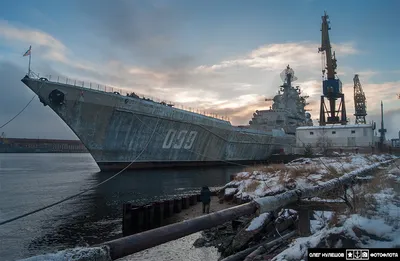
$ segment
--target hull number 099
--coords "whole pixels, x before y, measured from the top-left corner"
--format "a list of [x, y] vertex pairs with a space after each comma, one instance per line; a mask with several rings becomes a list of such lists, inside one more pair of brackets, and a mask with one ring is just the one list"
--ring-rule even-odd
[[164, 149], [171, 149], [169, 148], [177, 149], [181, 149], [182, 147], [185, 149], [191, 149], [195, 140], [197, 135], [197, 131], [192, 131], [188, 132], [187, 130], [182, 130], [178, 132], [174, 129], [170, 129], [167, 134], [164, 140], [162, 147]]

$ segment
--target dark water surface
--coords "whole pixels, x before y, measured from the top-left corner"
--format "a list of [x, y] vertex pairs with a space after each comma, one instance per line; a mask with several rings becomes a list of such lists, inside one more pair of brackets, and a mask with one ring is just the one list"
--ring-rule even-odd
[[[230, 174], [241, 171], [242, 167], [217, 167], [209, 168], [142, 170], [125, 172], [103, 185], [81, 196], [46, 210], [7, 224], [0, 226], [0, 260], [5, 261], [18, 259], [73, 247], [97, 244], [121, 236], [122, 216], [122, 204], [129, 201], [140, 203], [149, 202], [159, 198], [174, 196], [198, 189], [205, 184], [211, 187], [224, 185], [229, 179]], [[113, 175], [115, 173], [100, 173], [96, 164], [89, 154], [0, 154], [0, 221], [4, 220], [47, 205], [95, 185]]]

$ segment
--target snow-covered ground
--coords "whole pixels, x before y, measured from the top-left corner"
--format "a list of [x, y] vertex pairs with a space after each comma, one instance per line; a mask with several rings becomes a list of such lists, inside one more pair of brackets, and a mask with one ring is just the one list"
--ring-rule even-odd
[[[376, 247], [389, 248], [400, 247], [400, 161], [398, 160], [387, 168], [381, 167], [369, 176], [370, 182], [354, 186], [354, 194], [349, 192], [349, 200], [353, 204], [354, 210], [347, 209], [340, 212], [330, 212], [314, 211], [315, 220], [311, 220], [311, 236], [297, 238], [282, 252], [271, 260], [305, 260], [307, 253], [307, 249], [312, 247], [333, 248], [372, 248]], [[285, 165], [276, 165], [259, 169], [254, 168], [246, 172], [239, 173], [234, 180], [226, 185], [225, 194], [241, 198], [252, 199], [267, 195], [272, 195], [296, 188], [303, 188], [313, 186], [355, 170], [368, 168], [374, 164], [396, 158], [390, 155], [353, 155], [342, 157], [332, 158], [300, 159]], [[265, 216], [254, 219], [250, 226], [257, 227]], [[343, 201], [338, 199], [331, 199], [325, 201]]]
[[275, 164], [267, 166], [254, 167], [250, 168], [246, 171], [238, 173], [232, 181], [226, 184], [224, 188], [226, 196], [231, 196], [245, 200], [249, 200], [261, 197], [273, 195], [296, 188], [306, 188], [321, 184], [327, 181], [341, 176], [346, 173], [359, 169], [364, 169], [374, 164], [395, 158], [394, 156], [385, 154], [379, 155], [372, 155], [350, 154], [348, 155], [340, 155], [340, 157], [323, 157], [311, 159], [307, 158], [301, 158], [286, 164]]
[[316, 220], [312, 220], [311, 225], [312, 236], [295, 239], [289, 247], [274, 258], [273, 260], [302, 260], [306, 255], [307, 248], [312, 247], [325, 247], [334, 248], [338, 247], [351, 248], [391, 248], [400, 247], [400, 198], [399, 194], [400, 190], [400, 170], [398, 166], [393, 166], [388, 171], [384, 171], [374, 180], [370, 186], [366, 185], [357, 188], [358, 201], [360, 205], [353, 214], [348, 212], [336, 214], [329, 212], [319, 212], [315, 213]]

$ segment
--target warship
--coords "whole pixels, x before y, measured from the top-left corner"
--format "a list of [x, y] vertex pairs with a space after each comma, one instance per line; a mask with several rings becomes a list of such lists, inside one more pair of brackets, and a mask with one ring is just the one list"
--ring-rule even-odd
[[247, 126], [233, 126], [229, 121], [177, 108], [173, 105], [140, 97], [134, 93], [123, 95], [118, 92], [107, 92], [56, 81], [52, 81], [29, 72], [21, 81], [38, 95], [39, 99], [45, 106], [49, 106], [70, 128], [81, 141], [95, 160], [101, 171], [119, 170], [131, 168], [142, 168], [215, 165], [223, 163], [264, 161], [276, 152], [290, 154], [295, 144], [295, 138], [294, 131], [296, 127], [312, 124], [311, 117], [304, 112], [305, 98], [300, 96], [299, 90], [290, 84], [295, 80], [294, 71], [288, 66], [281, 74], [283, 84], [270, 110], [256, 111], [253, 118]]

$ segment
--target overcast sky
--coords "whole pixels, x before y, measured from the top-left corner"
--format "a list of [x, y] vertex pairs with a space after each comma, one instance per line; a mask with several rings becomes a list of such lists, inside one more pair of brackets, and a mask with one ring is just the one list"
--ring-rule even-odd
[[[59, 75], [132, 90], [136, 92], [169, 100], [185, 106], [230, 117], [232, 124], [247, 124], [255, 110], [267, 108], [271, 105], [263, 100], [275, 96], [281, 83], [279, 75], [288, 63], [294, 69], [298, 79], [297, 83], [309, 97], [309, 108], [314, 119], [319, 118], [319, 104], [321, 92], [321, 55], [317, 52], [321, 41], [321, 17], [326, 9], [331, 19], [331, 38], [338, 62], [338, 74], [344, 84], [347, 113], [354, 124], [353, 77], [357, 72], [367, 97], [367, 121], [375, 120], [379, 126], [380, 100], [385, 102], [385, 125], [389, 138], [397, 137], [400, 126], [400, 102], [396, 94], [400, 93], [400, 67], [396, 50], [400, 44], [397, 13], [400, 7], [400, 2], [395, 0], [377, 1], [349, 1], [344, 5], [338, 1], [296, 0], [278, 1], [252, 1], [170, 0], [125, 1], [87, 0], [83, 1], [9, 0], [0, 2], [0, 126], [25, 106], [34, 95], [20, 80], [27, 71], [28, 59], [21, 56], [32, 44], [32, 70], [43, 75]], [[26, 111], [0, 131], [11, 137], [76, 138], [72, 132], [49, 108], [42, 105], [36, 97]]]

